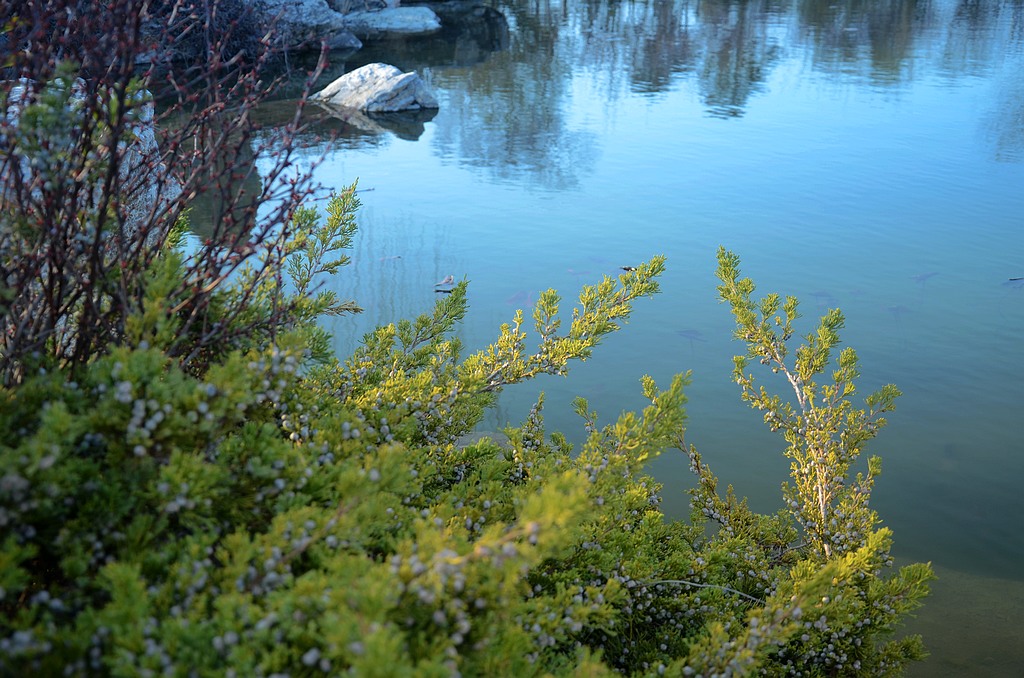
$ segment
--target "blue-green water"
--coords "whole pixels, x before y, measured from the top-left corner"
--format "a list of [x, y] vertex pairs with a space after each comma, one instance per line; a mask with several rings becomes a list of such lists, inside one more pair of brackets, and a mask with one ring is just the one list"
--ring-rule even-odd
[[[342, 355], [371, 327], [430, 310], [436, 283], [448, 274], [470, 280], [470, 315], [460, 332], [468, 350], [481, 348], [542, 289], [554, 286], [570, 300], [579, 287], [659, 253], [669, 258], [661, 295], [639, 304], [631, 322], [565, 379], [546, 379], [507, 391], [482, 429], [520, 422], [542, 388], [547, 394], [546, 423], [578, 442], [584, 433], [567, 406], [574, 395], [585, 394], [606, 420], [643, 404], [637, 379], [646, 372], [664, 384], [677, 372], [692, 370], [688, 436], [716, 472], [761, 510], [774, 511], [788, 470], [781, 444], [739, 400], [731, 371], [731, 316], [715, 299], [715, 250], [720, 244], [735, 251], [761, 290], [797, 294], [810, 321], [823, 309], [838, 305], [848, 317], [844, 341], [859, 350], [863, 393], [893, 381], [904, 393], [888, 427], [869, 449], [885, 462], [873, 503], [895, 535], [897, 556], [904, 561], [932, 561], [941, 579], [911, 630], [924, 632], [934, 657], [913, 675], [1015, 676], [1024, 673], [1024, 352], [1024, 283], [1008, 279], [1024, 276], [1024, 1], [739, 1], [533, 2], [500, 0], [492, 5], [507, 19], [417, 40], [374, 42], [345, 62], [335, 62], [329, 78], [373, 60], [423, 74], [438, 96], [440, 109], [434, 119], [389, 133], [343, 126], [339, 144], [315, 170], [317, 181], [335, 188], [359, 179], [363, 209], [352, 263], [330, 285], [366, 306], [366, 313], [331, 324]], [[650, 467], [665, 487], [665, 508], [673, 516], [684, 514], [690, 480], [684, 455], [669, 452]]]

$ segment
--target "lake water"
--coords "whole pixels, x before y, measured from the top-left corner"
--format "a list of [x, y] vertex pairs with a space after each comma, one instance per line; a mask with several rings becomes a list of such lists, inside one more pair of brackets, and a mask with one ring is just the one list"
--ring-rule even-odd
[[[729, 309], [716, 301], [715, 250], [720, 244], [736, 252], [760, 291], [799, 295], [809, 328], [820, 311], [838, 305], [848, 317], [844, 340], [862, 357], [862, 395], [889, 381], [905, 392], [887, 427], [867, 451], [884, 458], [873, 504], [893, 531], [900, 561], [932, 561], [939, 577], [927, 605], [908, 628], [923, 633], [934, 656], [912, 676], [1016, 676], [1024, 674], [1024, 357], [1024, 282], [1009, 279], [1024, 276], [1024, 3], [1020, 0], [634, 1], [567, 0], [557, 3], [496, 0], [489, 11], [428, 38], [376, 41], [346, 60], [336, 59], [323, 83], [371, 60], [420, 72], [440, 99], [437, 116], [374, 130], [338, 123], [339, 142], [315, 171], [317, 180], [332, 188], [359, 181], [363, 206], [352, 264], [330, 284], [366, 307], [365, 314], [331, 323], [339, 353], [346, 354], [370, 328], [430, 310], [436, 283], [448, 274], [469, 280], [470, 315], [459, 332], [469, 351], [482, 347], [544, 288], [555, 287], [570, 301], [580, 286], [660, 253], [669, 260], [660, 295], [638, 304], [630, 323], [563, 379], [548, 378], [508, 390], [481, 428], [490, 430], [521, 422], [540, 389], [547, 393], [547, 425], [580, 442], [584, 431], [567, 406], [574, 395], [586, 395], [605, 421], [643, 404], [638, 379], [646, 372], [666, 386], [673, 374], [692, 369], [688, 436], [719, 476], [760, 510], [775, 511], [788, 470], [782, 444], [740, 400], [730, 376], [734, 343]], [[675, 451], [651, 464], [671, 517], [685, 515], [691, 481], [685, 456]]]

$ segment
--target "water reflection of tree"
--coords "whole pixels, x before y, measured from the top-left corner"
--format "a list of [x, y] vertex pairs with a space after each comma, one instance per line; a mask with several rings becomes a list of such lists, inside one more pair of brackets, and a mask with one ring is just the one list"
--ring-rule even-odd
[[[439, 68], [431, 73], [436, 83], [449, 94], [448, 109], [438, 119], [435, 141], [442, 154], [482, 167], [502, 179], [529, 177], [545, 187], [558, 188], [574, 185], [588, 169], [598, 151], [590, 134], [569, 124], [574, 109], [595, 103], [574, 98], [574, 84], [582, 81], [610, 107], [630, 92], [658, 95], [689, 79], [695, 82], [709, 114], [722, 117], [740, 117], [784, 56], [800, 55], [829, 77], [862, 79], [880, 87], [896, 87], [921, 74], [922, 55], [939, 58], [938, 66], [950, 77], [961, 77], [992, 61], [993, 50], [1004, 49], [1006, 39], [1019, 42], [1024, 29], [1024, 0], [668, 0], [547, 2], [540, 0], [508, 0], [498, 8], [509, 18], [509, 47], [470, 69]], [[994, 29], [1008, 26], [1011, 36], [993, 40]]]
[[485, 167], [500, 179], [528, 177], [544, 187], [556, 189], [570, 187], [578, 181], [579, 171], [593, 165], [593, 137], [585, 131], [572, 129], [567, 120], [572, 62], [563, 51], [564, 45], [559, 39], [565, 17], [564, 8], [536, 3], [518, 5], [507, 9], [513, 34], [508, 50], [471, 69], [440, 69], [432, 74], [433, 82], [448, 93], [445, 114], [437, 119], [435, 142], [443, 156], [457, 156], [462, 163]]
[[696, 57], [696, 50], [690, 35], [691, 14], [689, 3], [653, 3], [646, 14], [642, 29], [636, 32], [638, 44], [633, 61], [632, 76], [635, 90], [652, 93], [667, 90], [675, 76], [682, 72], [693, 70]]
[[596, 105], [611, 105], [629, 90], [652, 93], [667, 90], [675, 74], [693, 69], [694, 51], [685, 27], [692, 18], [688, 1], [625, 3], [609, 0], [557, 4], [534, 1], [505, 4], [500, 8], [507, 15], [512, 35], [508, 49], [468, 71], [439, 70], [431, 74], [435, 82], [449, 93], [448, 109], [437, 121], [436, 143], [443, 154], [458, 157], [461, 162], [486, 167], [501, 179], [528, 177], [545, 187], [556, 189], [572, 186], [592, 167], [598, 150], [592, 132], [572, 126], [569, 119], [574, 106], [596, 104], [573, 99], [574, 80], [585, 78], [604, 100]]
[[[1009, 45], [1024, 43], [1024, 0], [1009, 0], [1002, 2], [993, 2], [986, 0], [959, 0], [948, 24], [943, 66], [952, 77], [960, 74], [981, 75], [999, 61], [997, 57], [1010, 51]], [[1002, 23], [1008, 28], [1004, 35], [997, 35], [994, 29]]]
[[742, 114], [750, 96], [762, 87], [768, 73], [779, 58], [781, 51], [776, 38], [772, 33], [773, 19], [779, 16], [779, 3], [768, 0], [720, 0], [700, 3], [698, 14], [703, 55], [698, 77], [703, 98], [711, 114], [720, 117], [735, 117]]
[[825, 71], [846, 74], [858, 74], [861, 69], [868, 68], [867, 72], [861, 74], [881, 84], [898, 82], [908, 75], [912, 60], [915, 38], [935, 27], [937, 16], [931, 0], [801, 0], [798, 4], [798, 13], [803, 34], [808, 37], [815, 66]]
[[1017, 162], [1024, 161], [1024, 84], [1016, 82], [1005, 89], [997, 107], [988, 120], [989, 131], [994, 142], [996, 160], [1011, 162]]
[[578, 11], [570, 18], [571, 40], [575, 40], [573, 51], [580, 68], [586, 71], [590, 78], [604, 82], [605, 95], [611, 102], [624, 92], [623, 83], [627, 81], [632, 92], [657, 93], [667, 90], [675, 74], [693, 70], [695, 51], [688, 32], [688, 27], [692, 20], [692, 9], [686, 1], [666, 2], [623, 3], [616, 0], [599, 0], [581, 3]]

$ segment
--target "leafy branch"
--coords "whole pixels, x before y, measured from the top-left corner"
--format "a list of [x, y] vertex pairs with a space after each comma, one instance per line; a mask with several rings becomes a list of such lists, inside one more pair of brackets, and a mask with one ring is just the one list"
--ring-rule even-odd
[[565, 334], [557, 334], [562, 324], [558, 317], [560, 298], [554, 290], [548, 290], [541, 294], [533, 313], [535, 329], [539, 337], [539, 346], [530, 354], [526, 348], [526, 333], [521, 329], [524, 319], [522, 311], [517, 311], [512, 323], [502, 325], [499, 339], [488, 348], [467, 359], [462, 368], [463, 381], [477, 381], [479, 392], [498, 392], [505, 386], [542, 374], [565, 375], [567, 362], [574, 359], [586, 360], [604, 336], [619, 329], [632, 312], [632, 304], [636, 299], [653, 295], [660, 290], [655, 278], [664, 271], [665, 259], [661, 255], [614, 279], [606, 275], [600, 284], [584, 286], [579, 297], [580, 306], [573, 308], [571, 325]]
[[[756, 286], [749, 278], [740, 278], [738, 256], [720, 247], [716, 274], [722, 282], [718, 287], [720, 299], [729, 303], [737, 323], [736, 337], [747, 343], [747, 355], [734, 357], [733, 377], [742, 389], [742, 399], [764, 414], [764, 420], [773, 431], [781, 431], [788, 445], [785, 455], [791, 459], [792, 486], [786, 484], [783, 489], [787, 505], [806, 532], [813, 551], [827, 559], [835, 553], [845, 553], [863, 546], [878, 517], [867, 506], [873, 483], [881, 468], [878, 457], [869, 458], [867, 475], [859, 474], [849, 483], [849, 470], [867, 442], [887, 423], [883, 415], [892, 410], [900, 391], [890, 383], [866, 398], [866, 409], [856, 409], [851, 402], [859, 372], [856, 352], [848, 346], [840, 352], [829, 383], [819, 385], [816, 380], [830, 367], [845, 319], [838, 309], [830, 309], [794, 352], [792, 362], [788, 345], [795, 333], [793, 322], [800, 317], [797, 298], [789, 295], [781, 305], [779, 294], [769, 294], [757, 303], [751, 298]], [[756, 384], [747, 367], [752, 358], [785, 376], [793, 391], [797, 407]]]

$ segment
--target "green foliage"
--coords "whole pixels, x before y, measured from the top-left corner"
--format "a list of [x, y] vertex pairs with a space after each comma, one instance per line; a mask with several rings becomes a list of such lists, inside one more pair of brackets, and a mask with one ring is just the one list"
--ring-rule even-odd
[[[714, 475], [694, 446], [684, 444], [686, 375], [677, 375], [663, 391], [649, 375], [639, 381], [647, 406], [604, 425], [582, 397], [573, 402], [588, 435], [578, 450], [545, 429], [543, 393], [525, 421], [498, 439], [464, 442], [503, 388], [543, 374], [563, 375], [627, 320], [636, 301], [657, 294], [663, 256], [584, 289], [568, 313], [555, 290], [544, 291], [532, 312], [532, 328], [519, 310], [489, 345], [466, 356], [454, 332], [467, 311], [467, 281], [459, 283], [426, 314], [376, 329], [344, 360], [333, 356], [319, 317], [359, 310], [318, 285], [346, 264], [358, 207], [354, 184], [317, 209], [304, 207], [254, 241], [224, 240], [186, 256], [182, 219], [126, 283], [107, 267], [125, 302], [117, 332], [98, 331], [61, 307], [53, 317], [96, 344], [79, 362], [57, 360], [31, 365], [5, 347], [8, 377], [0, 393], [0, 675], [281, 675], [535, 676], [549, 675], [894, 675], [924, 654], [921, 638], [896, 636], [899, 624], [925, 597], [931, 569], [922, 563], [892, 570], [891, 534], [868, 504], [880, 461], [850, 477], [866, 443], [883, 427], [899, 391], [888, 385], [855, 406], [858, 363], [852, 348], [835, 353], [845, 318], [831, 310], [795, 349], [798, 300], [771, 294], [755, 302], [753, 281], [740, 277], [738, 256], [719, 251], [720, 298], [730, 304], [747, 351], [734, 364], [741, 395], [784, 438], [792, 472], [778, 513], [760, 516]], [[695, 477], [690, 521], [667, 521], [660, 509], [662, 487], [644, 473], [649, 460], [674, 447], [686, 451]], [[752, 359], [785, 377], [793, 396], [773, 393], [747, 373]], [[61, 120], [40, 117], [22, 129], [64, 135]], [[93, 280], [78, 274], [60, 278], [70, 300]], [[38, 285], [7, 289], [3, 301], [33, 299]], [[24, 114], [44, 116], [67, 106], [62, 98]], [[39, 337], [27, 331], [20, 346], [33, 347]], [[5, 234], [26, 224], [4, 219]]]
[[[287, 271], [295, 287], [293, 294], [300, 299], [307, 299], [312, 296], [312, 288], [318, 277], [335, 274], [341, 267], [348, 264], [350, 260], [345, 254], [329, 260], [328, 255], [349, 248], [357, 228], [355, 215], [360, 206], [355, 183], [340, 193], [332, 194], [326, 206], [327, 222], [321, 227], [319, 211], [310, 207], [299, 207], [293, 218], [297, 232], [295, 238], [287, 246], [285, 252]], [[358, 312], [362, 310], [353, 302], [339, 302], [333, 292], [321, 289], [311, 300], [312, 305], [302, 311], [310, 320], [325, 314], [338, 315], [347, 312]]]
[[[160, 348], [161, 324], [176, 322], [162, 291], [183, 267], [183, 256], [169, 248], [152, 271], [149, 299], [132, 323], [131, 342], [92, 362], [76, 383], [57, 373], [35, 375], [4, 393], [0, 411], [2, 618], [0, 665], [5, 673], [260, 675], [356, 673], [370, 675], [603, 675], [610, 671], [641, 674], [889, 675], [923, 654], [919, 638], [890, 639], [898, 622], [926, 593], [930, 568], [913, 564], [888, 577], [890, 533], [847, 494], [835, 494], [830, 516], [848, 510], [857, 539], [829, 539], [804, 520], [820, 495], [798, 472], [812, 453], [798, 438], [809, 415], [751, 387], [752, 377], [740, 377], [746, 399], [778, 416], [792, 448], [795, 483], [784, 495], [797, 501], [773, 516], [756, 515], [730, 491], [720, 498], [716, 479], [691, 445], [688, 451], [697, 478], [692, 522], [667, 522], [659, 509], [661, 487], [644, 474], [644, 462], [681, 442], [685, 424], [683, 375], [662, 392], [649, 376], [640, 381], [649, 406], [602, 427], [582, 397], [574, 405], [590, 434], [579, 452], [543, 428], [543, 394], [523, 426], [506, 430], [507, 440], [458, 444], [502, 387], [541, 373], [561, 374], [628, 316], [633, 300], [653, 293], [662, 259], [582, 291], [567, 332], [560, 333], [557, 295], [545, 293], [534, 310], [537, 349], [528, 352], [520, 313], [487, 348], [462, 359], [451, 331], [466, 312], [465, 283], [438, 300], [433, 313], [373, 332], [346, 362], [311, 363], [309, 317], [267, 340], [236, 348], [198, 375], [185, 372]], [[832, 314], [818, 342], [796, 350], [800, 367], [791, 369], [816, 423], [842, 413], [844, 440], [862, 440], [881, 423], [843, 400], [853, 386], [812, 388], [812, 378], [827, 362]], [[784, 340], [758, 318], [749, 299], [753, 285], [736, 277], [736, 258], [723, 252], [719, 272], [752, 354], [784, 358]], [[320, 220], [305, 214], [299, 248], [312, 262], [352, 236], [342, 229], [309, 249]], [[852, 454], [837, 443], [823, 462], [844, 475]], [[848, 357], [835, 374], [844, 386], [854, 377]], [[795, 320], [795, 301], [782, 324]], [[296, 272], [324, 270], [314, 262]], [[860, 480], [850, 494], [871, 489]]]
[[[829, 310], [788, 363], [788, 344], [794, 333], [793, 322], [799, 318], [797, 298], [787, 297], [780, 313], [780, 295], [769, 294], [756, 304], [751, 298], [755, 285], [748, 279], [739, 279], [737, 256], [720, 248], [718, 256], [721, 300], [729, 303], [737, 321], [736, 337], [748, 343], [747, 355], [735, 357], [734, 379], [742, 387], [742, 398], [754, 408], [764, 412], [765, 423], [774, 431], [781, 431], [788, 446], [785, 454], [790, 458], [793, 483], [782, 488], [785, 501], [805, 533], [811, 553], [820, 559], [843, 554], [863, 547], [879, 518], [867, 505], [874, 480], [880, 472], [880, 458], [870, 458], [866, 475], [858, 474], [854, 482], [849, 483], [849, 470], [867, 441], [875, 437], [886, 422], [883, 415], [892, 410], [900, 391], [890, 383], [866, 398], [867, 409], [855, 409], [850, 399], [856, 392], [854, 382], [859, 375], [857, 355], [852, 348], [842, 349], [829, 383], [819, 385], [816, 380], [829, 368], [845, 319], [838, 309]], [[755, 387], [754, 376], [745, 372], [751, 358], [785, 376], [795, 396], [796, 406], [771, 393], [763, 386]]]
[[[763, 413], [766, 425], [783, 434], [791, 464], [792, 483], [783, 485], [784, 508], [775, 517], [755, 516], [729, 489], [724, 500], [716, 491], [717, 480], [691, 445], [691, 468], [700, 479], [694, 494], [694, 525], [712, 519], [719, 527], [710, 541], [758, 546], [750, 558], [771, 566], [791, 566], [787, 576], [773, 581], [774, 595], [802, 595], [818, 587], [811, 599], [813, 610], [802, 604], [798, 629], [771, 657], [784, 673], [800, 671], [813, 675], [835, 672], [880, 675], [898, 674], [907, 663], [925, 657], [921, 638], [887, 639], [903, 617], [920, 605], [933, 574], [929, 565], [913, 563], [886, 577], [885, 570], [892, 567], [890, 529], [878, 528], [879, 518], [868, 506], [874, 479], [881, 471], [878, 457], [869, 458], [866, 472], [850, 478], [850, 469], [865, 445], [886, 423], [882, 415], [892, 410], [899, 391], [889, 384], [865, 399], [866, 408], [858, 409], [851, 402], [858, 373], [856, 352], [846, 347], [836, 359], [830, 383], [819, 385], [816, 380], [830, 367], [844, 317], [838, 309], [830, 310], [794, 352], [789, 346], [799, 314], [797, 298], [787, 297], [780, 309], [780, 295], [770, 293], [756, 303], [751, 297], [756, 287], [749, 278], [740, 278], [738, 256], [722, 248], [717, 253], [720, 300], [729, 303], [737, 323], [736, 337], [747, 344], [747, 355], [735, 357], [734, 377], [746, 402]], [[785, 377], [793, 392], [795, 405], [761, 386], [755, 388], [753, 375], [745, 371], [752, 358]], [[766, 571], [754, 567], [747, 575]]]

